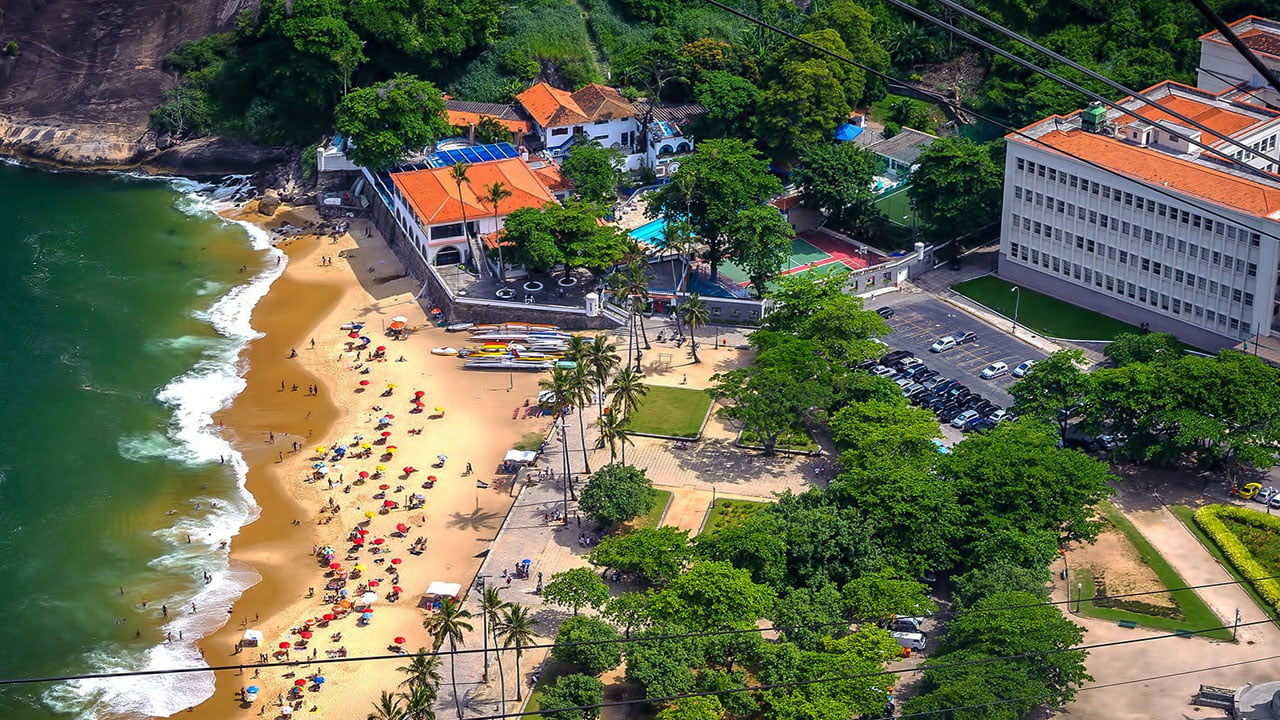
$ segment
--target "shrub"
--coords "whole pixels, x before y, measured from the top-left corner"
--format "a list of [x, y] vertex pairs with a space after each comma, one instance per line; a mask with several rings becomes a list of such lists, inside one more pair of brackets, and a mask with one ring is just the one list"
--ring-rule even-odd
[[[1197, 510], [1193, 516], [1197, 524], [1211, 537], [1238, 572], [1246, 578], [1263, 578], [1274, 574], [1262, 566], [1238, 537], [1225, 524], [1221, 518], [1227, 518], [1245, 524], [1275, 532], [1280, 535], [1280, 518], [1245, 508], [1225, 505], [1208, 505]], [[1252, 580], [1253, 587], [1271, 605], [1280, 611], [1280, 582], [1273, 578]]]
[[11, 40], [5, 45], [4, 52], [7, 57], [16, 57], [19, 53], [19, 43], [15, 40]]

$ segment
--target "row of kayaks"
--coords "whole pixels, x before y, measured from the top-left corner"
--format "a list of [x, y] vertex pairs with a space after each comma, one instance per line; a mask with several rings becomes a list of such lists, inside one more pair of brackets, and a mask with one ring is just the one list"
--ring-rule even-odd
[[570, 369], [574, 368], [578, 365], [574, 361], [508, 357], [500, 358], [482, 357], [484, 358], [468, 359], [464, 364], [464, 369], [481, 370], [492, 370], [545, 371], [553, 368]]
[[527, 323], [498, 323], [488, 324], [460, 323], [446, 327], [448, 332], [470, 332], [469, 342], [480, 343], [479, 347], [437, 347], [431, 352], [438, 355], [455, 355], [465, 359], [464, 368], [478, 370], [504, 370], [543, 371], [557, 367], [568, 368], [576, 367], [576, 363], [565, 358], [572, 335], [559, 329], [557, 325]]

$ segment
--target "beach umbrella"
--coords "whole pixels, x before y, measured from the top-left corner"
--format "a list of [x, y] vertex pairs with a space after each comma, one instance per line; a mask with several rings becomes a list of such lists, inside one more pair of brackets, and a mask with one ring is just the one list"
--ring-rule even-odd
[[358, 545], [362, 545], [365, 541], [363, 537], [357, 537], [352, 540], [353, 544]]
[[408, 531], [409, 527], [404, 523], [400, 523], [396, 525], [396, 531], [403, 533]]
[[380, 582], [376, 580], [372, 580], [368, 582], [369, 587], [378, 587], [380, 584]]
[[378, 464], [375, 469], [379, 472], [383, 472], [383, 471], [387, 470], [387, 466], [383, 464]]
[[403, 593], [403, 589], [399, 586], [393, 586], [392, 591], [398, 594]]
[[278, 647], [281, 649], [290, 649], [293, 645], [289, 642], [285, 641], [280, 643]]
[[324, 684], [326, 680], [323, 676], [318, 675], [313, 678], [313, 682], [318, 685]]
[[406, 316], [395, 316], [391, 318], [392, 322], [407, 323], [408, 320]]
[[360, 386], [368, 386], [371, 382], [367, 380], [362, 380], [358, 382]]
[[326, 613], [321, 617], [325, 622], [332, 621], [336, 619], [336, 615], [333, 613]]
[[363, 343], [367, 344], [371, 342], [370, 338], [364, 336], [360, 336], [358, 339]]
[[401, 330], [406, 326], [406, 322], [395, 321], [390, 324], [390, 329], [395, 330]]
[[355, 339], [360, 337], [358, 332], [354, 331], [353, 331], [349, 333], [348, 332], [348, 337]]
[[398, 451], [398, 446], [394, 445], [389, 445], [384, 448], [386, 452], [393, 453]]
[[362, 479], [366, 479], [370, 476], [368, 471], [361, 471], [358, 473], [358, 477]]
[[[390, 500], [386, 500], [383, 505], [388, 508], [392, 508], [397, 506], [397, 502]], [[375, 544], [381, 544], [376, 541], [375, 540]]]
[[360, 536], [364, 536], [370, 534], [369, 530], [365, 528], [361, 528], [357, 530], [357, 532]]
[[366, 437], [362, 434], [357, 434], [353, 436], [353, 440], [357, 442], [361, 441]]
[[407, 474], [411, 474], [416, 472], [416, 468], [412, 466], [407, 466], [403, 468], [403, 472]]
[[382, 431], [380, 435], [385, 438], [390, 437], [392, 433], [389, 431]]
[[380, 346], [376, 347], [375, 352], [383, 352], [386, 350], [386, 346]]
[[[365, 517], [370, 519], [376, 516], [376, 512], [372, 511], [366, 511], [364, 514]], [[361, 537], [360, 541], [363, 542], [363, 540]]]
[[299, 678], [294, 681], [294, 686], [300, 687], [304, 686], [308, 683], [305, 679]]
[[304, 639], [311, 639], [314, 634], [309, 631], [303, 631], [298, 634]]
[[[366, 605], [370, 605], [377, 600], [377, 594], [373, 592], [366, 592], [361, 597], [361, 602]], [[372, 614], [373, 610], [371, 607], [367, 607], [363, 612]]]
[[414, 400], [413, 405], [417, 408], [423, 408], [425, 405], [424, 401], [423, 403], [420, 399], [418, 400]]
[[367, 568], [362, 564], [358, 564], [354, 566], [354, 569], [359, 571], [363, 571]]
[[326, 463], [320, 462], [319, 463], [315, 463], [311, 466], [315, 469], [318, 469], [326, 467]]
[[362, 449], [369, 449], [372, 447], [371, 443], [362, 443], [361, 445]]
[[386, 490], [390, 488], [390, 486], [386, 484], [383, 484], [379, 486], [380, 491], [381, 490]]
[[343, 609], [347, 609], [351, 608], [352, 604], [349, 600], [344, 600], [340, 601], [340, 605]]
[[428, 481], [433, 482], [437, 481], [437, 476], [433, 475], [429, 475], [428, 477]]
[[351, 324], [351, 329], [355, 331], [359, 331], [364, 327], [365, 323], [361, 322]]
[[327, 452], [327, 448], [324, 446], [317, 446], [316, 451], [317, 452], [322, 454]]
[[[378, 545], [384, 544], [385, 543], [385, 539], [380, 537], [373, 540], [373, 544]], [[389, 501], [387, 502], [391, 502], [393, 501]]]
[[419, 398], [423, 397], [425, 395], [425, 391], [423, 391], [419, 390], [414, 393], [414, 397]]
[[393, 558], [390, 562], [394, 565], [398, 565], [402, 563], [402, 559], [400, 558]]
[[[389, 413], [384, 415], [384, 420], [392, 420], [396, 417], [392, 414]], [[393, 385], [389, 387], [396, 387]]]
[[341, 564], [336, 562], [329, 564], [330, 569], [335, 571], [341, 569]]
[[405, 638], [403, 637], [396, 637], [393, 641], [396, 645], [401, 645], [407, 642]]
[[255, 694], [259, 692], [259, 688], [256, 686], [249, 686], [246, 690], [248, 693]]

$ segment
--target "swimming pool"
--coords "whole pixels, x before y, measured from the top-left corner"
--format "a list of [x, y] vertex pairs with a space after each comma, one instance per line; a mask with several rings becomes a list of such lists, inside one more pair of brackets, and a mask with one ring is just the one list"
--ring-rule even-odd
[[629, 237], [638, 241], [657, 247], [665, 247], [665, 236], [666, 220], [661, 218], [649, 222], [629, 232]]

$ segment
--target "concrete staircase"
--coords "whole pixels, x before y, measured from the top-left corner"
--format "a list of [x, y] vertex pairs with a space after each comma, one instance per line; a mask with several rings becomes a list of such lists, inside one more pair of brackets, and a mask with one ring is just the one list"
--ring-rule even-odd
[[473, 261], [478, 273], [481, 278], [489, 277], [493, 275], [491, 269], [487, 264], [486, 257], [483, 244], [478, 236], [467, 232], [468, 243]]

